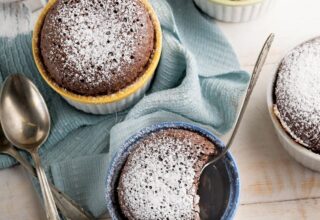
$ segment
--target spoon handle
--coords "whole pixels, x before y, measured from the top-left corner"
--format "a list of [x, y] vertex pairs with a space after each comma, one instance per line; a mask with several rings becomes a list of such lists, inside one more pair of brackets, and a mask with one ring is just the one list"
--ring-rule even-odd
[[251, 96], [253, 90], [255, 86], [263, 66], [265, 63], [268, 54], [274, 39], [275, 35], [273, 33], [269, 35], [269, 36], [265, 42], [261, 50], [257, 60], [255, 64], [254, 68], [249, 85], [247, 89], [246, 95], [241, 109], [234, 128], [230, 138], [226, 146], [228, 150], [232, 144], [236, 134], [237, 134], [238, 129], [241, 122]]
[[217, 156], [212, 158], [203, 168], [202, 171], [207, 167], [212, 164], [224, 157], [227, 152], [232, 144], [234, 139], [236, 135], [241, 122], [247, 106], [256, 83], [259, 75], [266, 60], [269, 51], [271, 47], [272, 43], [274, 39], [274, 34], [270, 34], [266, 41], [265, 42], [257, 60], [251, 77], [249, 85], [247, 89], [243, 103], [235, 125], [230, 138], [224, 149]]
[[[88, 213], [71, 199], [65, 194], [59, 190], [53, 185], [49, 182], [50, 187], [57, 206], [58, 208], [61, 212], [64, 217], [71, 220], [91, 220], [95, 218], [92, 215]], [[35, 177], [37, 177], [37, 174], [33, 166], [23, 157], [21, 155], [12, 145], [11, 147], [7, 148], [6, 152], [1, 152], [7, 154], [11, 156], [17, 160], [29, 173]]]
[[46, 175], [41, 165], [41, 161], [39, 156], [37, 152], [31, 152], [31, 155], [34, 161], [41, 189], [44, 201], [45, 208], [47, 219], [48, 220], [60, 220], [60, 218], [57, 210], [56, 205], [54, 201], [52, 193], [50, 189]]

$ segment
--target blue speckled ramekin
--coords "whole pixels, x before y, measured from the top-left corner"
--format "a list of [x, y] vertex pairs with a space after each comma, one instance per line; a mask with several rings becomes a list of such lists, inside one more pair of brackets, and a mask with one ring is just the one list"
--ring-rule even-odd
[[[108, 170], [106, 181], [106, 194], [105, 196], [109, 213], [113, 220], [121, 219], [119, 211], [119, 208], [115, 190], [117, 181], [122, 168], [128, 156], [133, 149], [134, 144], [149, 134], [161, 130], [171, 128], [177, 128], [189, 130], [200, 134], [206, 137], [214, 143], [220, 149], [225, 147], [224, 143], [209, 131], [199, 127], [192, 124], [181, 122], [172, 122], [168, 123], [162, 123], [151, 126], [144, 129], [140, 131], [127, 140], [120, 148], [118, 152], [114, 157], [110, 166]], [[226, 209], [221, 219], [222, 220], [228, 220], [233, 219], [235, 213], [238, 206], [239, 200], [240, 183], [237, 165], [234, 160], [230, 153], [228, 153], [223, 160], [228, 174], [230, 185], [229, 197], [228, 204], [226, 204]]]

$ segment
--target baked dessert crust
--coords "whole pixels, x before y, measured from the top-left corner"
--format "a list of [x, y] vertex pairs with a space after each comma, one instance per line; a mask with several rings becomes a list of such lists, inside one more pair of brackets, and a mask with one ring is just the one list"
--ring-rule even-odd
[[304, 43], [293, 49], [282, 61], [277, 72], [277, 76], [274, 87], [274, 104], [273, 111], [283, 128], [291, 137], [294, 141], [311, 150], [316, 153], [320, 153], [320, 85], [320, 38], [315, 38]]
[[49, 76], [59, 85], [69, 91], [82, 95], [90, 96], [109, 95], [117, 92], [135, 82], [144, 72], [149, 63], [153, 53], [155, 36], [153, 24], [149, 14], [142, 2], [138, 0], [112, 0], [108, 1], [92, 0], [76, 0], [70, 1], [58, 0], [50, 10], [46, 16], [41, 32], [40, 48], [43, 61]]
[[215, 146], [211, 141], [197, 133], [182, 129], [164, 129], [150, 134], [135, 144], [134, 149], [130, 154], [121, 172], [117, 190], [118, 198], [121, 209], [125, 217], [129, 219], [200, 219], [199, 214], [199, 197], [197, 193], [201, 170], [208, 160], [210, 156], [213, 156], [216, 152]]

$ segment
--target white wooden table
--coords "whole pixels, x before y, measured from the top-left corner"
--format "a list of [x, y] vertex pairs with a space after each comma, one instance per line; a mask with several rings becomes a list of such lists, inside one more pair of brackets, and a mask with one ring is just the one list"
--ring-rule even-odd
[[[277, 139], [267, 112], [266, 97], [266, 88], [271, 76], [275, 71], [280, 60], [296, 44], [320, 34], [320, 0], [278, 0], [269, 14], [253, 22], [240, 24], [231, 24], [219, 23], [219, 25], [237, 52], [242, 66], [246, 70], [251, 71], [261, 46], [269, 33], [274, 31], [276, 38], [272, 50], [259, 80], [238, 135], [231, 151], [235, 157], [239, 166], [241, 178], [241, 202], [235, 220], [278, 219], [298, 220], [305, 219], [320, 219], [320, 174], [311, 171], [303, 167], [292, 159], [283, 149]], [[31, 184], [21, 168], [17, 167], [0, 171], [0, 220], [32, 220], [45, 219], [37, 196], [34, 192]]]

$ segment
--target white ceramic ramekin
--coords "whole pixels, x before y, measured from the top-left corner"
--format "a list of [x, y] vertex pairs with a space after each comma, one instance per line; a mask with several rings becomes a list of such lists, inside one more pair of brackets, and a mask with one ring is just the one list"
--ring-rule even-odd
[[312, 169], [312, 170], [320, 172], [320, 155], [313, 152], [307, 149], [293, 140], [290, 135], [286, 132], [280, 123], [274, 112], [274, 99], [273, 101], [274, 84], [276, 80], [277, 74], [275, 74], [269, 86], [267, 93], [267, 101], [269, 113], [275, 129], [277, 135], [282, 145], [285, 149], [293, 158], [306, 167]]
[[98, 96], [85, 96], [76, 94], [61, 87], [50, 78], [42, 61], [41, 54], [39, 46], [40, 42], [40, 35], [43, 23], [47, 13], [53, 7], [57, 0], [50, 0], [43, 10], [38, 19], [34, 29], [32, 42], [33, 56], [37, 67], [42, 77], [50, 87], [63, 97], [67, 102], [78, 109], [88, 113], [97, 114], [107, 114], [121, 111], [133, 105], [142, 98], [149, 87], [160, 59], [162, 47], [162, 35], [160, 23], [154, 10], [148, 0], [140, 0], [145, 6], [149, 13], [155, 29], [155, 47], [153, 56], [148, 66], [143, 74], [132, 84], [114, 94]]
[[197, 6], [204, 12], [210, 16], [215, 18], [218, 20], [228, 22], [245, 22], [256, 19], [258, 17], [269, 9], [273, 0], [194, 0]]
[[147, 82], [145, 83], [140, 87], [133, 93], [125, 98], [118, 100], [120, 101], [109, 102], [104, 104], [100, 104], [82, 103], [73, 100], [73, 99], [62, 96], [68, 103], [78, 109], [88, 113], [95, 114], [108, 114], [121, 111], [128, 108], [133, 105], [135, 104], [142, 98], [149, 87], [151, 83], [152, 79], [152, 78], [153, 77], [149, 78]]

